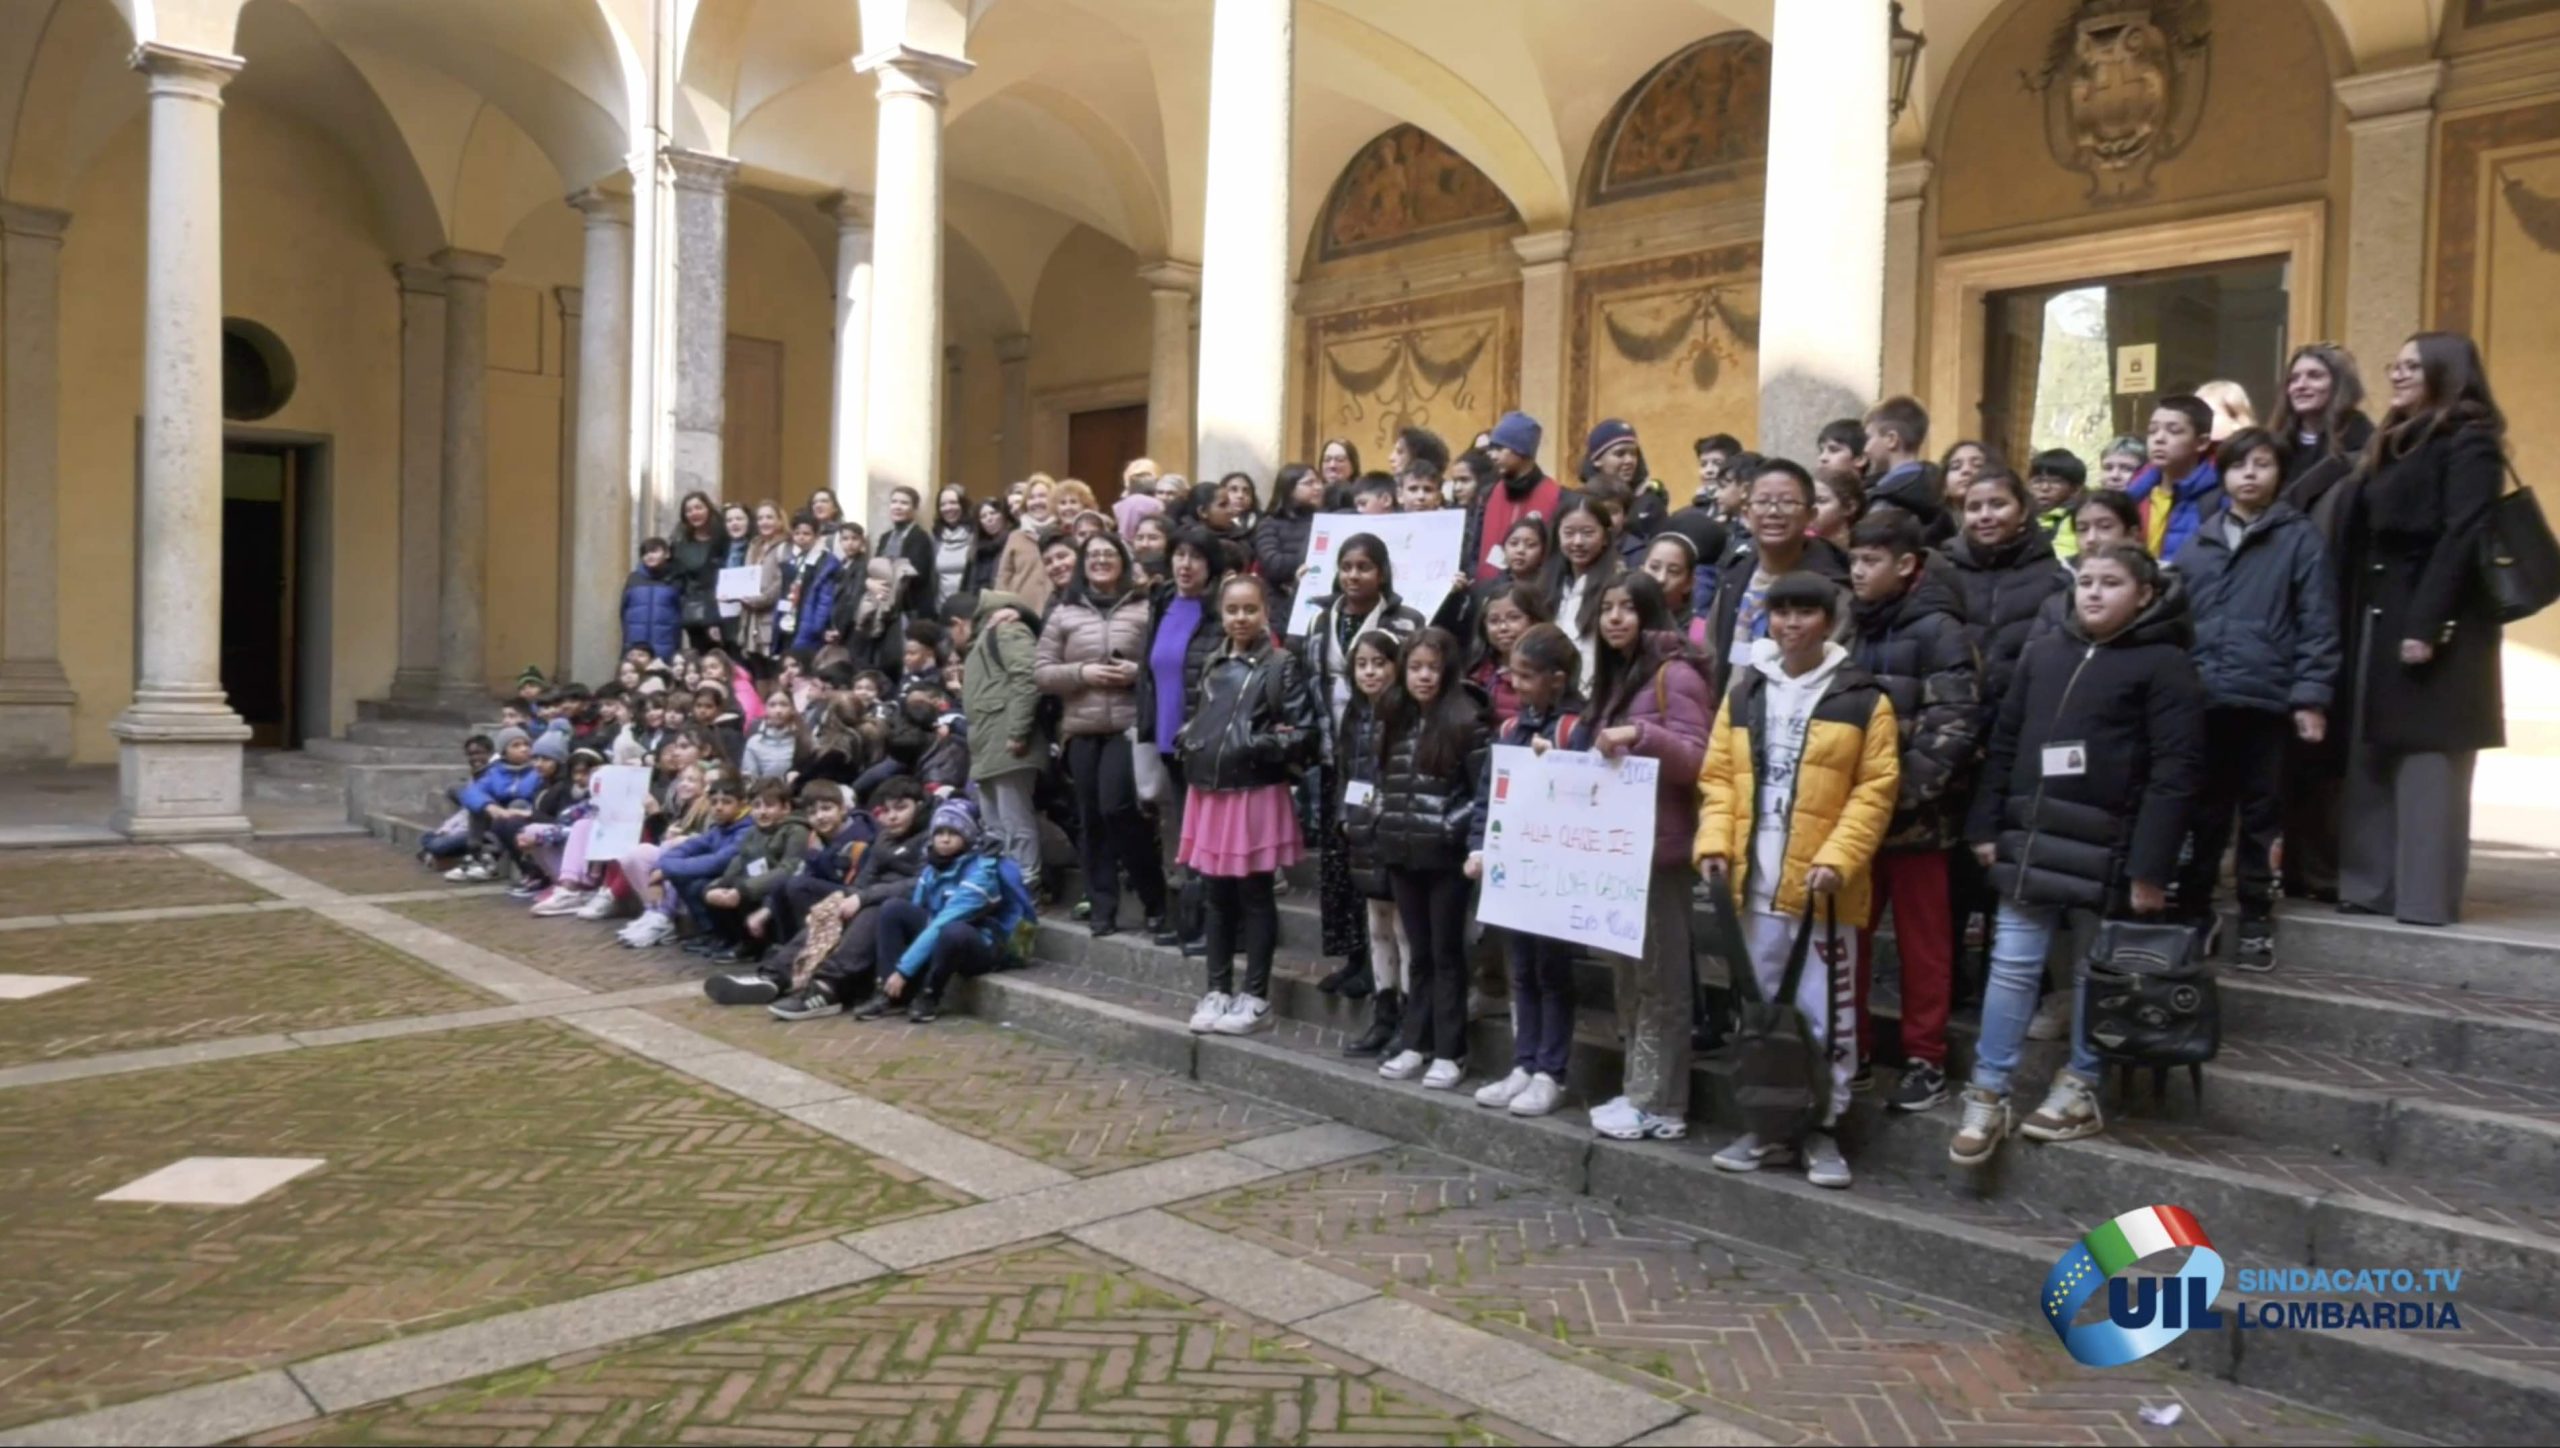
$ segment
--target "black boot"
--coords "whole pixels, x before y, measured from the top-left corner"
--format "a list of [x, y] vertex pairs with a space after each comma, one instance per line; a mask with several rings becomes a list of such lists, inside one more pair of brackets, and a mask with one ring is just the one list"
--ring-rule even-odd
[[1376, 989], [1374, 977], [1366, 958], [1357, 959], [1347, 967], [1347, 974], [1338, 987], [1338, 992], [1344, 999], [1356, 1001], [1369, 998]]
[[1334, 994], [1343, 991], [1347, 982], [1358, 967], [1357, 960], [1346, 960], [1320, 980], [1318, 984], [1319, 990], [1327, 994]]
[[1372, 1021], [1364, 1034], [1344, 1047], [1344, 1055], [1352, 1057], [1376, 1057], [1382, 1055], [1398, 1033], [1401, 1023], [1403, 998], [1401, 992], [1390, 989], [1375, 992]]

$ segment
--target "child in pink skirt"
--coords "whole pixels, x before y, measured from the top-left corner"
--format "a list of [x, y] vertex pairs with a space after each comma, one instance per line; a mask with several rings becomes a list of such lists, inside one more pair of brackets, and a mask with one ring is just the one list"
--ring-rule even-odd
[[[1290, 786], [1318, 745], [1318, 702], [1301, 663], [1270, 636], [1267, 595], [1260, 578], [1233, 574], [1219, 588], [1219, 619], [1226, 642], [1203, 671], [1199, 700], [1177, 739], [1188, 792], [1177, 859], [1205, 881], [1208, 990], [1190, 1022], [1193, 1032], [1244, 1035], [1270, 1027], [1269, 980], [1278, 934], [1274, 875], [1305, 858]], [[1233, 960], [1240, 933], [1248, 960], [1243, 991], [1234, 994]]]

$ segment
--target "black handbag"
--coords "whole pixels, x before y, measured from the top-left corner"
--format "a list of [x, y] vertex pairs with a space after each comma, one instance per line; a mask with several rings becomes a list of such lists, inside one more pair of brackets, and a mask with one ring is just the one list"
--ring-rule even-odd
[[[1794, 1144], [1822, 1126], [1832, 1097], [1828, 1045], [1794, 1004], [1815, 935], [1813, 900], [1809, 898], [1775, 999], [1761, 991], [1727, 887], [1710, 889], [1715, 905], [1712, 945], [1726, 956], [1739, 1005], [1737, 1024], [1730, 1038], [1733, 1065], [1732, 1087], [1745, 1128], [1764, 1144]], [[1824, 933], [1836, 934], [1835, 906], [1824, 896]]]
[[2480, 543], [2479, 576], [2484, 593], [2501, 624], [2511, 624], [2533, 616], [2560, 600], [2560, 545], [2531, 490], [2523, 486], [2510, 465], [2506, 476], [2510, 487], [2503, 491], [2492, 509]]
[[2100, 1059], [2124, 1066], [2200, 1066], [2218, 1054], [2220, 1027], [2218, 989], [2211, 963], [2202, 956], [2195, 927], [2181, 923], [2115, 919], [2102, 922], [2078, 972], [2081, 1014], [2088, 1042]]

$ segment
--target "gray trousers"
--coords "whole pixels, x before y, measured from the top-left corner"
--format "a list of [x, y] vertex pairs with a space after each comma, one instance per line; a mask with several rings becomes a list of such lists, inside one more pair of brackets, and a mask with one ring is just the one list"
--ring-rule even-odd
[[2374, 747], [2359, 739], [2348, 750], [2343, 809], [2339, 888], [2342, 902], [2410, 923], [2445, 926], [2459, 919], [2467, 874], [2470, 834], [2471, 785], [2477, 753], [2399, 753]]
[[1026, 768], [978, 781], [986, 828], [995, 836], [1004, 854], [1016, 863], [1027, 887], [1036, 894], [1041, 876], [1041, 850], [1040, 819], [1034, 801], [1038, 772]]
[[1612, 957], [1618, 1018], [1626, 1040], [1624, 1094], [1637, 1108], [1661, 1117], [1686, 1118], [1690, 1096], [1693, 957], [1691, 912], [1696, 875], [1686, 867], [1654, 868], [1649, 883], [1643, 958]]

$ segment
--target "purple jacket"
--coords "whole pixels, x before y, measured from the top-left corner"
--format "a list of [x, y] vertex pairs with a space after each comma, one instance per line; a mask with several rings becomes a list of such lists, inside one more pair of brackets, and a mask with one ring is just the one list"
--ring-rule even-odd
[[1638, 735], [1631, 752], [1659, 761], [1654, 865], [1659, 869], [1689, 866], [1698, 823], [1700, 771], [1711, 734], [1715, 710], [1710, 660], [1674, 633], [1655, 633], [1644, 640], [1651, 665], [1617, 717], [1594, 716], [1581, 727], [1580, 742], [1587, 746], [1600, 729], [1620, 724], [1634, 725]]

